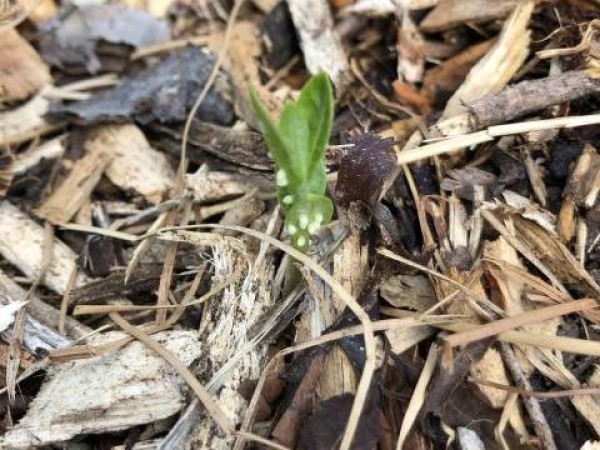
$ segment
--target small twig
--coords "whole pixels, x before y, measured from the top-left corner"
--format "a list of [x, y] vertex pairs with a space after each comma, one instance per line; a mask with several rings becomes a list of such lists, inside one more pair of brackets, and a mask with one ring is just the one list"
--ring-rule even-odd
[[544, 392], [527, 390], [512, 386], [505, 385], [488, 380], [484, 380], [475, 378], [471, 378], [470, 381], [474, 382], [474, 383], [517, 394], [523, 397], [532, 397], [543, 400], [577, 396], [581, 396], [596, 395], [600, 394], [600, 388], [590, 388], [568, 389], [557, 391]]
[[78, 269], [76, 263], [72, 269], [68, 279], [64, 294], [62, 297], [60, 306], [59, 315], [59, 320], [58, 329], [61, 334], [65, 334], [65, 325], [70, 299], [71, 292], [77, 278]]
[[401, 450], [407, 437], [409, 432], [417, 418], [419, 412], [424, 403], [426, 391], [438, 362], [439, 351], [435, 343], [431, 345], [425, 364], [417, 382], [410, 400], [402, 422], [396, 447], [396, 450]]
[[445, 347], [448, 349], [458, 346], [463, 346], [475, 341], [498, 335], [503, 332], [526, 325], [542, 322], [553, 318], [598, 307], [595, 299], [588, 299], [586, 300], [575, 300], [570, 302], [529, 311], [502, 319], [493, 321], [476, 327], [472, 329], [454, 334], [445, 338]]
[[[551, 430], [543, 413], [539, 402], [536, 398], [530, 396], [522, 398], [524, 405], [531, 419], [533, 427], [537, 435], [541, 442], [541, 447], [547, 450], [557, 450], [557, 448]], [[516, 356], [511, 348], [508, 344], [500, 343], [500, 349], [503, 359], [515, 382], [522, 389], [528, 391], [532, 391], [531, 385], [522, 369]]]

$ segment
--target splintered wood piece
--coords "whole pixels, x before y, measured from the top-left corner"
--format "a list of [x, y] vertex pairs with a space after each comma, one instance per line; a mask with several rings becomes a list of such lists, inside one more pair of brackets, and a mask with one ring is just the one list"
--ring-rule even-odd
[[[573, 405], [577, 410], [588, 422], [594, 429], [596, 433], [600, 433], [600, 395], [588, 395], [584, 396], [573, 396], [570, 400]], [[584, 385], [584, 387], [600, 387], [600, 371], [597, 365], [592, 374]]]
[[[579, 207], [588, 209], [594, 206], [600, 190], [600, 156], [595, 148], [591, 145], [586, 143], [570, 175], [564, 190], [563, 194], [565, 198]], [[568, 219], [568, 211], [562, 212], [563, 208], [568, 208], [571, 206], [563, 204], [560, 215], [565, 214]]]
[[0, 39], [3, 43], [0, 47], [0, 65], [3, 69], [0, 73], [0, 102], [7, 102], [23, 100], [38, 92], [44, 86], [53, 82], [48, 68], [36, 51], [14, 28], [4, 28], [0, 33]]
[[60, 136], [49, 140], [38, 146], [19, 154], [15, 159], [12, 168], [12, 170], [15, 175], [22, 174], [35, 167], [44, 160], [53, 160], [61, 158], [65, 151], [65, 147], [64, 136]]
[[[365, 281], [368, 269], [368, 252], [358, 233], [350, 233], [333, 256], [334, 265], [333, 275], [351, 295], [358, 296]], [[357, 376], [350, 360], [340, 347], [334, 346], [325, 359], [319, 381], [318, 398], [323, 400], [349, 392], [354, 394], [357, 381]], [[321, 310], [318, 314], [323, 318], [323, 325], [327, 327], [332, 325], [345, 309], [343, 301], [335, 296], [327, 296], [324, 302], [320, 302], [315, 306]]]
[[275, 195], [273, 186], [274, 186], [273, 178], [268, 176], [255, 174], [251, 175], [241, 175], [237, 173], [227, 172], [209, 171], [207, 167], [201, 167], [194, 173], [186, 175], [186, 187], [193, 192], [194, 198], [197, 202], [214, 202], [246, 194], [258, 188], [261, 191], [271, 192]]
[[77, 212], [88, 199], [105, 170], [112, 160], [112, 155], [100, 149], [90, 149], [84, 157], [76, 161], [67, 177], [62, 183], [39, 208], [36, 209], [35, 214], [40, 217], [56, 225], [69, 222]]
[[486, 22], [507, 17], [519, 2], [518, 0], [447, 0], [439, 3], [425, 18], [420, 24], [420, 28], [425, 32], [437, 32], [447, 30], [466, 23], [479, 23]]
[[564, 244], [561, 243], [556, 237], [551, 235], [536, 223], [521, 217], [514, 217], [514, 221], [516, 233], [519, 238], [560, 281], [562, 283], [568, 286], [576, 287], [576, 289], [591, 297], [597, 296], [600, 292], [600, 288], [588, 271], [583, 269], [575, 257]]
[[[383, 16], [396, 13], [397, 9], [397, 5], [394, 0], [356, 0], [342, 10], [342, 13], [352, 13], [354, 14], [375, 17]], [[441, 0], [405, 0], [411, 10], [418, 10], [430, 8], [436, 5]]]
[[0, 145], [5, 146], [14, 145], [59, 128], [63, 125], [57, 123], [50, 123], [44, 119], [44, 115], [48, 112], [50, 103], [48, 99], [44, 96], [44, 88], [42, 91], [22, 106], [12, 110], [4, 112], [0, 112]]
[[[140, 342], [133, 342], [127, 346], [104, 356], [62, 363], [50, 367], [49, 374], [40, 391], [19, 423], [4, 435], [0, 443], [9, 447], [26, 448], [65, 441], [81, 434], [98, 434], [126, 430], [132, 427], [157, 421], [171, 416], [180, 411], [185, 403], [185, 383], [169, 364]], [[202, 354], [202, 348], [199, 344], [199, 333], [195, 331], [171, 331], [157, 334], [153, 337], [176, 356], [187, 367]], [[92, 339], [96, 344], [125, 334], [113, 332]]]
[[[202, 356], [200, 368], [208, 391], [215, 396], [221, 409], [235, 426], [241, 423], [248, 403], [239, 392], [239, 387], [245, 380], [257, 380], [266, 362], [267, 346], [258, 340], [250, 338], [250, 330], [264, 314], [272, 308], [274, 299], [271, 295], [270, 286], [273, 270], [271, 257], [261, 258], [243, 253], [243, 249], [217, 244], [212, 240], [214, 271], [212, 286], [223, 293], [207, 301], [200, 325]], [[204, 415], [197, 402], [193, 402], [165, 438], [160, 448], [164, 450], [177, 448], [230, 448], [233, 438], [214, 434], [214, 420]]]
[[538, 201], [541, 205], [545, 207], [547, 203], [547, 192], [543, 177], [542, 171], [538, 164], [534, 161], [529, 150], [525, 150], [525, 159], [524, 163], [529, 179], [531, 185], [535, 195]]
[[472, 342], [494, 336], [506, 331], [529, 324], [541, 322], [557, 317], [577, 312], [593, 309], [597, 306], [595, 299], [588, 299], [584, 300], [577, 300], [562, 304], [539, 309], [522, 313], [517, 315], [480, 325], [469, 330], [454, 334], [445, 338], [445, 348], [449, 349], [458, 346], [465, 346]]
[[[469, 370], [470, 375], [475, 378], [492, 381], [501, 384], [509, 385], [510, 383], [500, 354], [497, 349], [489, 348], [481, 359], [474, 362]], [[479, 385], [479, 389], [481, 393], [487, 400], [491, 406], [497, 409], [502, 408], [505, 404], [508, 398], [509, 393], [489, 386]]]
[[[470, 71], [464, 82], [447, 103], [441, 120], [446, 119], [466, 112], [465, 103], [472, 102], [487, 94], [497, 92], [507, 84], [524, 62], [529, 52], [530, 34], [528, 27], [534, 4], [531, 0], [518, 2], [513, 12], [506, 21], [498, 38], [492, 48]], [[464, 2], [454, 2], [462, 6]], [[440, 6], [447, 4], [449, 2], [443, 2]], [[475, 2], [468, 2], [469, 5]]]
[[28, 14], [27, 18], [33, 22], [38, 25], [47, 20], [53, 17], [58, 11], [58, 6], [54, 0], [26, 0], [23, 2], [31, 4], [32, 11]]
[[124, 125], [108, 125], [100, 127], [93, 131], [87, 139], [85, 147], [90, 154], [102, 154], [111, 155], [110, 164], [106, 167], [105, 174], [115, 185], [125, 192], [134, 192], [143, 196], [149, 203], [156, 204], [160, 202], [169, 188], [173, 185], [175, 174], [164, 154], [152, 148], [138, 127], [131, 124]]
[[[43, 302], [36, 297], [32, 297], [27, 304], [27, 313], [23, 325], [23, 346], [32, 354], [38, 354], [40, 349], [48, 351], [67, 346], [71, 344], [70, 340], [56, 331], [58, 322], [58, 311], [51, 306]], [[7, 305], [11, 303], [24, 301], [27, 297], [27, 292], [15, 283], [0, 270], [0, 305]], [[93, 331], [82, 325], [77, 326], [70, 329], [75, 332], [69, 335], [71, 338], [80, 337]], [[11, 331], [9, 331], [7, 337], [10, 342]], [[71, 319], [70, 325], [77, 322]], [[85, 331], [84, 335], [76, 331]]]
[[[39, 225], [28, 216], [4, 199], [0, 204], [0, 253], [8, 261], [15, 266], [28, 277], [33, 279], [38, 276], [42, 268], [45, 233], [44, 228]], [[76, 254], [61, 241], [55, 238], [53, 245], [53, 257], [42, 281], [43, 285], [60, 294], [64, 294], [72, 271], [75, 265]], [[76, 282], [77, 287], [88, 281], [87, 277], [79, 275]]]
[[323, 71], [328, 74], [336, 87], [341, 90], [345, 86], [348, 67], [348, 60], [339, 38], [334, 29], [330, 6], [327, 0], [287, 0], [292, 18], [300, 39], [300, 43], [304, 56], [306, 66], [311, 74], [316, 74]]
[[[60, 314], [57, 309], [41, 300], [37, 296], [32, 296], [27, 306], [27, 312], [30, 317], [41, 324], [37, 329], [52, 329], [47, 334], [57, 334], [54, 330], [58, 330], [59, 318]], [[20, 301], [26, 298], [27, 292], [10, 278], [4, 272], [0, 271], [0, 303], [4, 303], [7, 301]], [[66, 317], [65, 326], [65, 330], [68, 337], [74, 340], [82, 338], [89, 335], [93, 330], [70, 317]], [[27, 326], [25, 329], [25, 337], [27, 340]]]
[[398, 79], [411, 83], [421, 82], [423, 77], [425, 62], [425, 55], [421, 52], [421, 47], [424, 40], [420, 32], [411, 18], [407, 2], [401, 2], [402, 6], [399, 11], [400, 19], [400, 25], [397, 31], [397, 44], [398, 60], [397, 67]]
[[431, 100], [435, 100], [438, 96], [451, 94], [460, 86], [471, 69], [493, 46], [495, 40], [488, 40], [469, 47], [458, 54], [426, 72], [424, 76], [421, 93]]

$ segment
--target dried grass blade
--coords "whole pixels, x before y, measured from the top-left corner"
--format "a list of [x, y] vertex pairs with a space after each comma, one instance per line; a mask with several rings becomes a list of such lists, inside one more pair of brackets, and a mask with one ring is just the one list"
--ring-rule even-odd
[[506, 331], [522, 326], [540, 322], [564, 315], [597, 307], [597, 302], [593, 299], [587, 299], [585, 300], [579, 300], [530, 311], [517, 315], [484, 324], [467, 331], [460, 332], [445, 338], [445, 347], [452, 348], [461, 345], [466, 345], [472, 342], [494, 336]]
[[401, 450], [410, 431], [417, 418], [419, 412], [425, 400], [425, 395], [427, 387], [433, 375], [435, 369], [437, 365], [439, 352], [437, 347], [434, 343], [430, 348], [425, 364], [415, 387], [403, 419], [396, 447], [396, 450]]

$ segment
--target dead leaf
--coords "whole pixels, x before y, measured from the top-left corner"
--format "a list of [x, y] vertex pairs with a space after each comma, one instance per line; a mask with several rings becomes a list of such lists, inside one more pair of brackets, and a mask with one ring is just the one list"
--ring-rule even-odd
[[[336, 397], [332, 397], [318, 405], [317, 410], [307, 418], [300, 428], [297, 450], [329, 450], [336, 447], [342, 436], [354, 399], [353, 395], [347, 393]], [[380, 411], [378, 407], [378, 395], [372, 390], [363, 409], [360, 421], [360, 426], [349, 449], [356, 450], [373, 449], [378, 443], [380, 436]]]

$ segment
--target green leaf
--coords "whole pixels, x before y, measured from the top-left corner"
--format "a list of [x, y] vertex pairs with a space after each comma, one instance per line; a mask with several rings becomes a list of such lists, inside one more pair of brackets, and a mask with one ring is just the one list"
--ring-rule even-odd
[[313, 77], [305, 84], [297, 101], [287, 104], [282, 113], [278, 128], [279, 132], [287, 147], [290, 154], [291, 169], [295, 172], [302, 181], [306, 181], [315, 165], [324, 157], [331, 131], [334, 112], [334, 104], [332, 87], [327, 75], [322, 73]]
[[277, 167], [286, 169], [285, 168], [290, 166], [290, 161], [288, 155], [288, 150], [285, 142], [280, 135], [276, 124], [272, 121], [267, 112], [262, 105], [254, 88], [250, 87], [249, 93], [259, 123], [261, 135], [262, 134], [271, 155], [275, 161]]
[[304, 86], [297, 101], [288, 103], [284, 108], [278, 124], [271, 119], [259, 100], [254, 89], [249, 90], [261, 130], [270, 153], [275, 161], [278, 198], [286, 215], [286, 225], [295, 247], [305, 251], [310, 243], [310, 236], [331, 219], [333, 212], [333, 205], [330, 199], [325, 196], [326, 186], [326, 175], [324, 159], [330, 136], [334, 114], [334, 102], [331, 82], [326, 74], [322, 73], [311, 78]]

